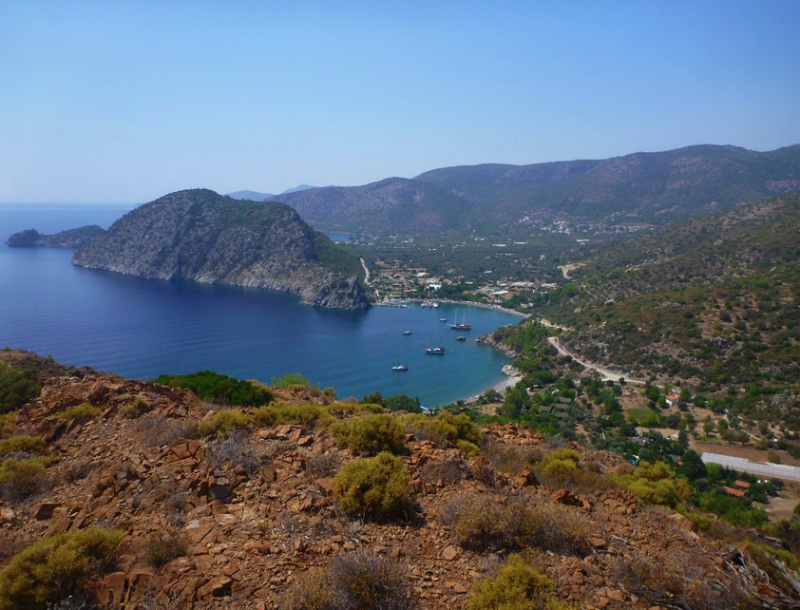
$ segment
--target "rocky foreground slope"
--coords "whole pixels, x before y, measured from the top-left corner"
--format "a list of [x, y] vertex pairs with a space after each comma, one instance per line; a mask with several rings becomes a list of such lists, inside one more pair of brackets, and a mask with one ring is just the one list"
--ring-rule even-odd
[[106, 233], [78, 248], [73, 258], [73, 263], [87, 268], [107, 270], [146, 278], [172, 280], [182, 279], [206, 283], [268, 288], [299, 294], [305, 303], [326, 307], [356, 309], [369, 307], [370, 301], [359, 280], [362, 269], [356, 256], [341, 249], [305, 223], [294, 210], [282, 204], [274, 203], [237, 201], [204, 188], [176, 192], [134, 209], [115, 222]]
[[[718, 524], [699, 534], [693, 523], [670, 510], [640, 504], [631, 493], [614, 487], [609, 476], [631, 467], [615, 455], [570, 447], [578, 456], [578, 469], [566, 477], [546, 465], [554, 448], [530, 429], [509, 424], [483, 427], [480, 452], [407, 422], [399, 457], [409, 476], [406, 488], [414, 504], [411, 513], [378, 521], [345, 514], [335, 475], [358, 458], [337, 440], [337, 423], [367, 416], [371, 411], [306, 388], [273, 389], [273, 411], [229, 410], [230, 429], [226, 430], [218, 407], [201, 402], [192, 392], [82, 369], [68, 369], [30, 354], [5, 350], [0, 357], [16, 368], [38, 367], [44, 390], [13, 417], [5, 416], [0, 448], [25, 435], [43, 438], [44, 447], [28, 448], [50, 459], [31, 493], [14, 495], [6, 484], [0, 514], [0, 608], [40, 607], [9, 604], [2, 596], [14, 556], [40, 540], [97, 526], [123, 532], [112, 559], [95, 568], [85, 584], [103, 608], [289, 608], [420, 608], [437, 610], [469, 608], [476, 584], [495, 574], [512, 551], [549, 578], [548, 601], [531, 602], [526, 608], [684, 608], [796, 608], [800, 595], [798, 577], [773, 558], [744, 543], [751, 533]], [[323, 572], [333, 566], [356, 582], [353, 562], [393, 569], [394, 573], [373, 569], [402, 593], [392, 605], [315, 605]], [[81, 406], [85, 416], [65, 418], [64, 412]], [[294, 423], [281, 423], [277, 413], [294, 413]], [[26, 456], [7, 452], [2, 471], [8, 461]]]

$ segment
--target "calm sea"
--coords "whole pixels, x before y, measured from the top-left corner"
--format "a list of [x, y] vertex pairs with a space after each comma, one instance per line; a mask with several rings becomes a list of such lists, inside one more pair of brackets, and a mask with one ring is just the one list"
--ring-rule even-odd
[[[481, 392], [502, 379], [501, 367], [509, 360], [493, 350], [473, 342], [478, 335], [518, 321], [518, 317], [499, 311], [442, 304], [437, 310], [410, 303], [407, 309], [379, 307], [357, 312], [320, 309], [301, 305], [296, 296], [265, 290], [149, 280], [71, 266], [72, 250], [41, 248], [8, 248], [4, 243], [10, 234], [32, 227], [47, 234], [93, 223], [106, 228], [132, 206], [46, 205], [0, 204], [0, 321], [0, 346], [35, 351], [69, 365], [87, 366], [133, 378], [149, 379], [163, 373], [184, 373], [208, 369], [241, 378], [270, 382], [273, 377], [297, 372], [323, 387], [333, 386], [340, 398], [379, 391], [385, 396], [403, 393], [419, 398], [425, 406], [443, 405]], [[469, 321], [474, 329], [466, 334], [452, 330], [439, 318], [456, 319]], [[423, 350], [432, 344], [446, 347], [445, 356], [427, 356]], [[397, 358], [410, 369], [403, 373], [390, 370]], [[459, 334], [467, 335], [467, 342], [454, 341]]]

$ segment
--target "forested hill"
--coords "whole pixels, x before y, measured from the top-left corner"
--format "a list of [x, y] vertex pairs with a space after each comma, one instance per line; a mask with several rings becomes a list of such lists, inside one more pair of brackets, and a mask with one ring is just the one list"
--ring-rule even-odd
[[574, 262], [581, 266], [570, 273], [572, 281], [546, 297], [549, 303], [540, 303], [543, 313], [570, 329], [561, 335], [562, 343], [588, 360], [619, 366], [640, 378], [651, 376], [684, 382], [710, 393], [731, 389], [759, 398], [763, 393], [797, 395], [800, 385], [800, 192], [740, 207], [732, 211], [663, 228], [655, 232], [583, 252]]
[[299, 217], [296, 211], [283, 204], [238, 201], [203, 188], [176, 192], [134, 209], [113, 224], [107, 232], [78, 249], [72, 263], [84, 267], [107, 270], [146, 278], [195, 280], [199, 282], [270, 288], [299, 294], [307, 304], [338, 308], [363, 308], [369, 306], [369, 300], [362, 287], [359, 278], [363, 271], [356, 255], [336, 245], [324, 235], [315, 231]]
[[359, 187], [328, 187], [283, 194], [274, 198], [293, 206], [309, 223], [322, 228], [382, 234], [488, 233], [494, 231], [506, 231], [557, 219], [579, 222], [664, 224], [731, 209], [739, 205], [800, 189], [800, 144], [764, 153], [731, 146], [699, 145], [659, 153], [640, 153], [604, 160], [585, 160], [526, 165], [489, 164], [435, 169], [411, 179], [391, 178]]

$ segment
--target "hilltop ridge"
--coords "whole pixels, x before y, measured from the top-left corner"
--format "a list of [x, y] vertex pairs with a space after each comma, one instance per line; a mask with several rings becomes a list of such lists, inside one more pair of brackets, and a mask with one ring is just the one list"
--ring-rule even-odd
[[750, 202], [800, 189], [800, 144], [762, 153], [732, 146], [697, 145], [663, 152], [638, 153], [602, 160], [577, 160], [526, 165], [486, 164], [435, 169], [411, 178], [389, 178], [362, 186], [314, 188], [294, 193], [286, 193], [273, 197], [296, 208], [307, 222], [322, 228], [376, 234], [435, 235], [439, 233], [477, 235], [528, 230], [539, 223], [556, 219], [579, 223], [665, 224], [729, 209]]

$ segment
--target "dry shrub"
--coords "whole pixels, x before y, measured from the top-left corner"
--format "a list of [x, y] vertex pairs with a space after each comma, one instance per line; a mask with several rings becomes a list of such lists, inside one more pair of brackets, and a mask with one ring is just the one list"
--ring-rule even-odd
[[206, 461], [211, 469], [221, 468], [228, 464], [244, 469], [247, 476], [251, 476], [260, 470], [267, 457], [267, 449], [257, 444], [253, 443], [249, 432], [241, 428], [234, 428], [226, 437], [218, 441], [207, 455]]
[[197, 426], [184, 420], [174, 419], [161, 415], [156, 417], [146, 417], [139, 420], [135, 423], [135, 430], [142, 440], [142, 443], [147, 447], [158, 447], [170, 445], [179, 439], [188, 438], [194, 438], [197, 434]]
[[484, 447], [482, 452], [498, 471], [508, 474], [516, 474], [523, 465], [532, 464], [539, 460], [542, 454], [541, 450], [536, 448], [517, 445], [512, 445], [495, 442], [487, 442]]
[[586, 517], [570, 507], [559, 504], [545, 504], [536, 510], [536, 530], [533, 541], [536, 546], [544, 550], [559, 554], [574, 555], [584, 557], [592, 551], [589, 541], [595, 527]]
[[326, 453], [321, 455], [313, 454], [306, 462], [306, 475], [313, 480], [330, 477], [334, 476], [339, 468], [339, 460], [337, 456], [332, 453]]
[[284, 597], [282, 608], [286, 610], [332, 610], [329, 591], [324, 569], [319, 568], [312, 568], [295, 580]]
[[185, 539], [179, 532], [173, 531], [151, 534], [148, 539], [145, 550], [145, 555], [147, 562], [155, 568], [159, 569], [171, 561], [185, 555], [187, 551], [187, 544]]
[[483, 483], [489, 487], [493, 488], [498, 486], [505, 482], [503, 478], [498, 476], [493, 464], [483, 456], [479, 456], [470, 463], [470, 476], [474, 479]]
[[749, 598], [739, 585], [737, 578], [731, 579], [708, 561], [699, 561], [697, 556], [679, 552], [669, 552], [655, 557], [635, 556], [630, 560], [621, 560], [612, 565], [612, 575], [617, 582], [649, 603], [674, 607], [674, 600], [681, 600], [681, 606], [698, 610], [715, 610], [733, 608], [745, 610], [763, 607], [757, 599]]
[[352, 553], [333, 557], [324, 571], [318, 569], [309, 571], [292, 586], [285, 599], [284, 610], [412, 610], [417, 607], [417, 601], [413, 594], [409, 581], [399, 563], [395, 561], [361, 553]]
[[491, 495], [465, 495], [454, 497], [444, 505], [440, 512], [440, 518], [445, 525], [450, 527], [462, 547], [479, 552], [503, 550], [515, 550], [523, 548], [532, 542], [537, 530], [537, 518], [521, 496], [510, 497]]
[[85, 479], [94, 469], [96, 465], [95, 461], [89, 458], [79, 458], [70, 463], [65, 470], [64, 475], [65, 480], [70, 483]]
[[440, 480], [444, 485], [449, 485], [457, 483], [463, 479], [470, 471], [469, 466], [463, 458], [448, 457], [442, 460], [435, 460], [429, 461], [420, 468], [420, 477], [427, 483], [437, 484]]

